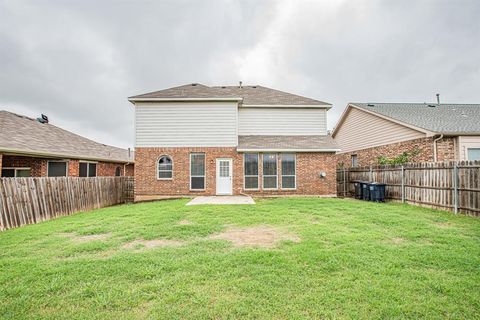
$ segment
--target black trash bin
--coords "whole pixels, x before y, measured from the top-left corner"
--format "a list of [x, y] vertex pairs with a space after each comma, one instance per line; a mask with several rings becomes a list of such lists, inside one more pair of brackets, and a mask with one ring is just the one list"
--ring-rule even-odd
[[362, 194], [362, 199], [368, 201], [370, 200], [370, 183], [368, 182], [363, 181], [359, 184], [361, 184]]
[[376, 182], [369, 184], [370, 198], [371, 201], [380, 202], [385, 202], [385, 186], [387, 186], [383, 183], [379, 183]]
[[361, 186], [362, 181], [357, 181], [359, 180], [355, 181], [354, 180], [355, 194], [355, 198], [358, 199], [362, 199], [362, 184]]

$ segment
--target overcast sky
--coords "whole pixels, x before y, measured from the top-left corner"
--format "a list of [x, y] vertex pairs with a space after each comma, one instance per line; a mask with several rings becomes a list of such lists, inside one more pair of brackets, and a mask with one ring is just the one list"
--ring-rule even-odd
[[480, 103], [480, 1], [420, 0], [391, 1], [387, 0], [261, 1], [220, 0], [214, 1], [38, 1], [0, 0], [0, 108], [34, 117], [46, 113], [54, 124], [100, 142], [123, 147], [133, 146], [133, 106], [126, 100], [128, 96], [193, 82], [209, 85], [235, 85], [240, 79], [245, 84], [258, 84], [333, 103], [334, 107], [329, 113], [329, 129], [333, 127], [347, 102], [429, 102], [435, 100], [435, 93], [441, 93], [442, 102]]

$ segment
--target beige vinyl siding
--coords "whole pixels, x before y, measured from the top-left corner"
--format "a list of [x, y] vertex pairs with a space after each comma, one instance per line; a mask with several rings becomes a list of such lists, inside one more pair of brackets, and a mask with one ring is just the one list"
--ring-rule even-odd
[[342, 125], [336, 133], [334, 137], [342, 152], [349, 152], [366, 148], [394, 143], [414, 139], [425, 137], [426, 134], [371, 114], [352, 107], [348, 112]]
[[459, 136], [458, 139], [458, 144], [460, 159], [459, 158], [460, 161], [469, 160], [468, 157], [468, 148], [480, 148], [480, 136]]
[[268, 108], [239, 108], [239, 135], [326, 135], [326, 109], [310, 108]]
[[237, 136], [237, 102], [159, 102], [157, 103], [135, 103], [135, 138], [137, 147], [199, 147], [236, 146], [238, 141]]

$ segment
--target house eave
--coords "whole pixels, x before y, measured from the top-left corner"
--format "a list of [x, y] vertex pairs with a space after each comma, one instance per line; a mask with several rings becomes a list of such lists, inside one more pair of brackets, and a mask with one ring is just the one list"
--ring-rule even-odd
[[243, 104], [242, 103], [241, 108], [310, 108], [323, 109], [327, 109], [327, 110], [332, 108], [332, 105], [328, 104], [308, 105], [297, 105], [291, 104], [293, 105], [281, 104]]
[[127, 99], [132, 103], [139, 102], [195, 102], [199, 101], [204, 102], [225, 101], [239, 102], [243, 100], [244, 99], [240, 97], [222, 98], [215, 97], [207, 98], [139, 98], [131, 97]]

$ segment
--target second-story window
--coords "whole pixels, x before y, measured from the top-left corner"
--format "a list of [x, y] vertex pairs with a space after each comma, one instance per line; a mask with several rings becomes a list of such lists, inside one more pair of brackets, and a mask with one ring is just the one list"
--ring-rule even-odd
[[173, 162], [170, 156], [164, 155], [159, 158], [158, 163], [158, 179], [167, 180], [169, 180], [173, 178]]

